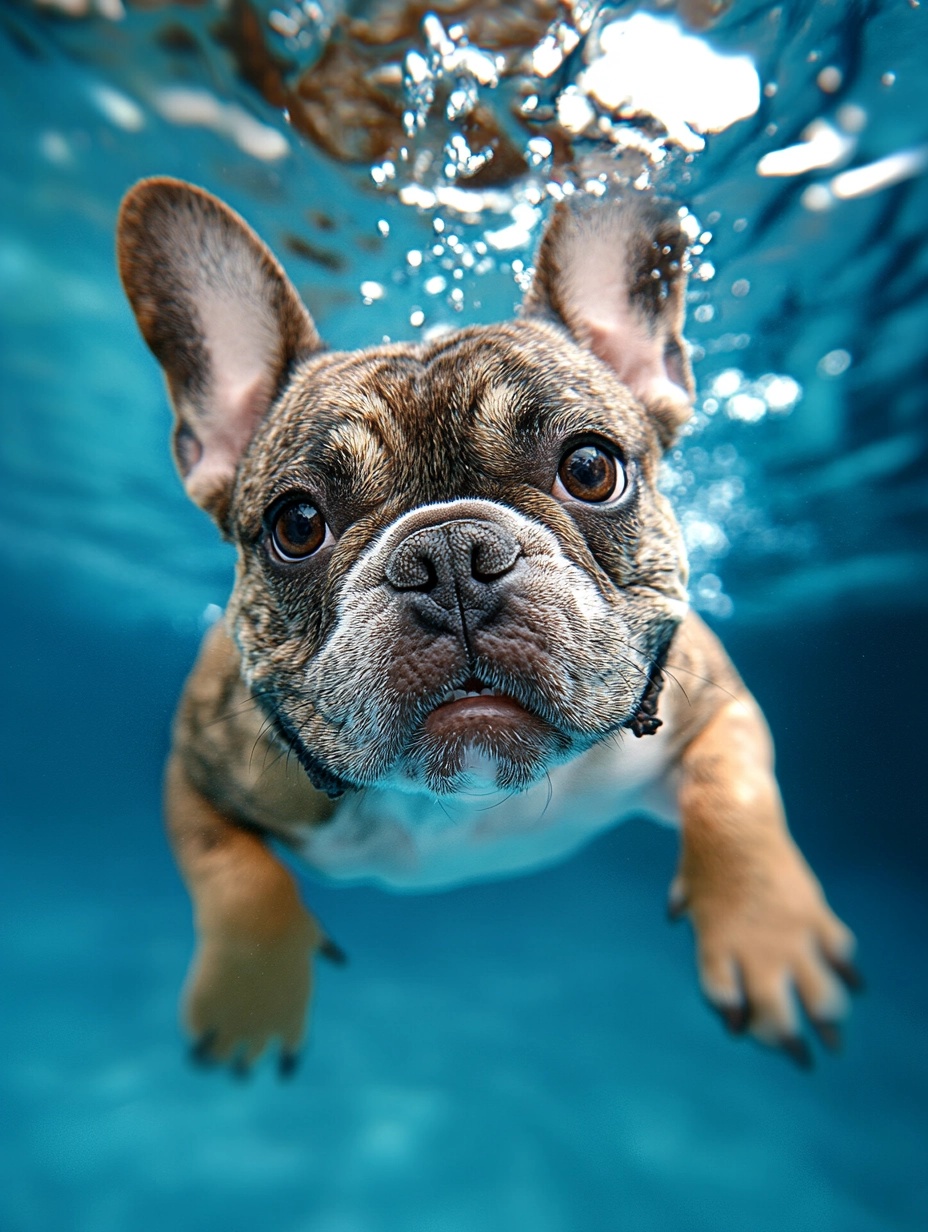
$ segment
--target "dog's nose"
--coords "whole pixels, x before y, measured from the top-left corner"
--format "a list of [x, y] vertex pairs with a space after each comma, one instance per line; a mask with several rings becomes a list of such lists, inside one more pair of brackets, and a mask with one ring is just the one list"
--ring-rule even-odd
[[522, 551], [518, 541], [503, 528], [490, 522], [462, 519], [422, 528], [410, 534], [394, 549], [386, 564], [386, 579], [393, 589], [403, 594], [410, 607], [431, 627], [448, 628], [462, 620], [466, 628], [482, 624], [497, 611], [501, 600], [499, 583], [515, 568]]

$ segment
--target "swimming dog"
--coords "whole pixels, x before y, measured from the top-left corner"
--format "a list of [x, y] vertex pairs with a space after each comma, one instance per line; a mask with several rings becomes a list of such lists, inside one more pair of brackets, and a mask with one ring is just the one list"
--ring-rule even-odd
[[658, 483], [659, 460], [691, 413], [692, 377], [683, 338], [686, 248], [678, 211], [648, 194], [559, 204], [541, 242], [532, 283], [515, 321], [348, 352], [329, 351], [278, 261], [242, 219], [213, 195], [180, 181], [157, 177], [137, 184], [122, 204], [118, 230], [120, 274], [145, 339], [164, 371], [175, 414], [173, 453], [187, 492], [238, 550], [236, 580], [224, 618], [209, 631], [179, 707], [165, 789], [169, 837], [194, 904], [198, 942], [186, 989], [185, 1014], [200, 1057], [246, 1066], [277, 1040], [282, 1070], [291, 1070], [304, 1034], [315, 954], [340, 955], [305, 906], [271, 839], [331, 876], [417, 889], [525, 870], [559, 859], [632, 812], [679, 825], [680, 861], [670, 889], [670, 911], [693, 922], [701, 989], [730, 1025], [809, 1063], [797, 1001], [826, 1043], [833, 1045], [855, 973], [852, 935], [830, 908], [786, 826], [765, 719], [714, 635], [687, 605], [687, 566], [679, 528]]

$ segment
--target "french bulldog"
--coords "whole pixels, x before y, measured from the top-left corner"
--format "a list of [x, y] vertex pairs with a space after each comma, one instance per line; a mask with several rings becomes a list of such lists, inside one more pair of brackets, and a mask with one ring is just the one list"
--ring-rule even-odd
[[330, 352], [276, 258], [242, 219], [215, 196], [179, 180], [152, 177], [136, 185], [123, 201], [117, 230], [120, 275], [145, 340], [163, 369], [175, 415], [173, 453], [187, 492], [238, 549], [236, 580], [224, 618], [210, 630], [181, 700], [166, 777], [167, 824], [173, 851], [193, 899], [198, 943], [186, 986], [185, 1018], [199, 1058], [247, 1067], [274, 1042], [282, 1071], [292, 1070], [305, 1032], [314, 955], [342, 956], [306, 908], [275, 842], [329, 876], [415, 890], [526, 870], [558, 860], [631, 813], [679, 825], [681, 856], [669, 893], [670, 912], [693, 923], [701, 989], [731, 1029], [783, 1049], [802, 1066], [812, 1060], [799, 1006], [827, 1046], [835, 1046], [849, 988], [857, 984], [852, 933], [834, 914], [786, 827], [766, 720], [712, 632], [687, 605], [687, 565], [678, 525], [657, 481], [661, 457], [691, 413], [692, 377], [683, 338], [687, 245], [677, 210], [648, 193], [559, 204], [540, 245], [533, 281], [516, 320], [352, 352]]

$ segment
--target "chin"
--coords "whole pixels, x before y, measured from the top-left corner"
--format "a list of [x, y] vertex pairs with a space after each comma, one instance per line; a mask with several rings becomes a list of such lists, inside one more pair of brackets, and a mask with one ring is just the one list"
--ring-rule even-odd
[[478, 695], [466, 695], [445, 701], [429, 713], [403, 759], [403, 777], [413, 789], [424, 789], [438, 796], [496, 790], [513, 792], [524, 790], [543, 778], [548, 769], [578, 752], [575, 740], [511, 698], [486, 692]]

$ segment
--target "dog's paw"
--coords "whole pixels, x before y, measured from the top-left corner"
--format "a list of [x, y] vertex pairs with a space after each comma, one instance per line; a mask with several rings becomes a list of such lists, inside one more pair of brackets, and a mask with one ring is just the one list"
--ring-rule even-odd
[[829, 908], [817, 882], [803, 864], [790, 862], [790, 866], [731, 893], [702, 893], [679, 876], [671, 888], [670, 913], [673, 918], [688, 914], [696, 934], [700, 981], [704, 994], [732, 1033], [749, 1033], [762, 1043], [782, 1049], [802, 1069], [812, 1065], [812, 1054], [800, 1020], [800, 1005], [821, 1042], [833, 1052], [840, 1046], [840, 1023], [849, 1010], [847, 992], [860, 989], [861, 980], [853, 961], [855, 941], [852, 933]]
[[306, 913], [282, 936], [258, 942], [204, 935], [193, 960], [186, 986], [184, 1012], [185, 1023], [194, 1041], [190, 1055], [199, 1064], [227, 1063], [241, 1077], [274, 1041], [280, 1042], [279, 1069], [284, 1077], [294, 1071], [305, 1030], [311, 987], [311, 960], [318, 943], [318, 929]]

